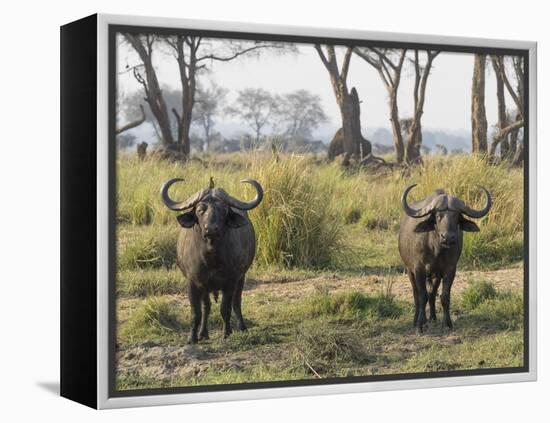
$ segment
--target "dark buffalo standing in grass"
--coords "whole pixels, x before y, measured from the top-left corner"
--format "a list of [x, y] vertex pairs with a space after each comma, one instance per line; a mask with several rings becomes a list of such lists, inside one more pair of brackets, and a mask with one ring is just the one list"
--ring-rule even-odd
[[220, 188], [214, 188], [212, 180], [209, 187], [200, 191], [184, 201], [176, 202], [169, 197], [168, 190], [174, 183], [183, 180], [176, 178], [168, 181], [161, 187], [161, 194], [164, 204], [170, 209], [176, 211], [188, 211], [176, 217], [182, 228], [177, 241], [177, 264], [188, 281], [188, 293], [191, 305], [192, 315], [189, 343], [195, 343], [200, 339], [208, 339], [208, 318], [211, 306], [210, 293], [222, 292], [222, 299], [220, 308], [223, 324], [224, 338], [231, 334], [230, 316], [232, 307], [236, 317], [238, 330], [246, 330], [241, 310], [241, 298], [246, 273], [253, 261], [255, 253], [255, 233], [246, 211], [254, 208], [259, 205], [263, 197], [263, 189], [257, 181], [248, 179], [240, 181], [253, 185], [257, 192], [256, 196], [251, 202], [243, 202], [234, 198]]
[[399, 252], [406, 267], [413, 291], [415, 306], [414, 325], [421, 333], [426, 322], [426, 303], [430, 305], [430, 321], [436, 321], [435, 302], [439, 285], [443, 279], [442, 293], [440, 298], [444, 314], [444, 325], [451, 329], [452, 325], [450, 314], [450, 293], [463, 243], [463, 231], [475, 232], [479, 231], [479, 227], [474, 222], [463, 217], [480, 218], [486, 215], [490, 210], [492, 203], [491, 195], [485, 188], [481, 187], [486, 195], [486, 203], [484, 208], [480, 210], [475, 210], [468, 206], [461, 199], [446, 194], [441, 188], [435, 191], [425, 199], [409, 205], [407, 201], [408, 192], [417, 185], [413, 184], [404, 190], [402, 197], [403, 214], [399, 232]]

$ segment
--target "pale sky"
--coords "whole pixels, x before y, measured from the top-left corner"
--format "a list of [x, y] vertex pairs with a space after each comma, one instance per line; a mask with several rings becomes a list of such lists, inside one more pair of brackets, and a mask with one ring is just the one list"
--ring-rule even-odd
[[[238, 91], [247, 88], [263, 88], [274, 94], [284, 94], [300, 89], [306, 89], [320, 96], [331, 125], [339, 127], [341, 123], [338, 109], [327, 72], [313, 46], [308, 44], [299, 44], [297, 54], [263, 54], [258, 58], [244, 57], [228, 62], [212, 62], [210, 67], [212, 71], [199, 77], [203, 84], [208, 85], [208, 80], [213, 80], [219, 85], [229, 89], [228, 103], [235, 99]], [[473, 54], [442, 52], [434, 61], [428, 82], [422, 123], [425, 128], [470, 131], [471, 86], [473, 65]], [[361, 100], [361, 120], [363, 132], [375, 127], [389, 127], [389, 111], [386, 90], [376, 70], [359, 57], [353, 54], [348, 77], [348, 88], [356, 86]], [[168, 54], [158, 50], [153, 57], [160, 83], [176, 88], [180, 88], [179, 73], [175, 59]], [[413, 105], [412, 94], [414, 73], [410, 66], [404, 69], [399, 90], [399, 102], [400, 118], [412, 116]], [[497, 121], [496, 83], [492, 67], [488, 62], [486, 82], [486, 108], [489, 127]], [[123, 71], [127, 64], [132, 66], [140, 62], [130, 45], [118, 43], [118, 69]], [[140, 87], [131, 73], [123, 73], [118, 79], [120, 93], [128, 94]], [[344, 52], [340, 48], [338, 54], [339, 66]], [[512, 106], [512, 99], [507, 97], [507, 106]]]

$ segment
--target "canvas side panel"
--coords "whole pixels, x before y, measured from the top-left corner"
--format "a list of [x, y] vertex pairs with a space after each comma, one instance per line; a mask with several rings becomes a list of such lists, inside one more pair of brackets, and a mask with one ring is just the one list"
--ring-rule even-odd
[[93, 15], [61, 27], [61, 216], [61, 313], [61, 395], [70, 399], [94, 408], [97, 404], [97, 378], [96, 279], [96, 180], [97, 58], [97, 16]]

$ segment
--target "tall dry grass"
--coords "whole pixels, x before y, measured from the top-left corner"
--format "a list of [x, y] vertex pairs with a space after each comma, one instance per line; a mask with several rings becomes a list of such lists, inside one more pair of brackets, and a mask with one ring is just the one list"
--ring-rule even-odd
[[[124, 226], [135, 227], [145, 225], [159, 226], [173, 225], [176, 231], [175, 213], [168, 210], [160, 201], [159, 190], [162, 183], [171, 177], [183, 177], [186, 182], [173, 187], [171, 194], [174, 198], [184, 198], [206, 186], [211, 176], [217, 185], [239, 198], [251, 198], [255, 191], [247, 185], [239, 184], [239, 180], [246, 177], [258, 179], [265, 189], [265, 198], [261, 205], [250, 213], [258, 239], [256, 262], [261, 265], [281, 265], [293, 267], [318, 267], [342, 265], [341, 256], [351, 253], [347, 250], [350, 233], [369, 238], [369, 232], [387, 233], [386, 241], [395, 243], [401, 211], [400, 196], [405, 187], [413, 182], [419, 184], [410, 194], [412, 200], [422, 198], [437, 188], [444, 188], [448, 193], [458, 196], [474, 207], [482, 207], [485, 198], [477, 185], [484, 185], [493, 195], [493, 207], [489, 214], [477, 222], [481, 229], [479, 233], [466, 233], [462, 261], [463, 265], [474, 267], [498, 266], [522, 260], [523, 246], [523, 175], [520, 169], [508, 170], [505, 166], [489, 165], [481, 158], [474, 156], [426, 157], [424, 165], [414, 168], [407, 176], [399, 171], [374, 175], [364, 171], [348, 172], [335, 164], [322, 163], [306, 155], [290, 155], [280, 154], [277, 160], [265, 153], [219, 155], [206, 166], [197, 162], [182, 164], [151, 159], [141, 163], [133, 156], [122, 156], [118, 158], [117, 199], [117, 221]], [[359, 226], [362, 231], [350, 230]]]

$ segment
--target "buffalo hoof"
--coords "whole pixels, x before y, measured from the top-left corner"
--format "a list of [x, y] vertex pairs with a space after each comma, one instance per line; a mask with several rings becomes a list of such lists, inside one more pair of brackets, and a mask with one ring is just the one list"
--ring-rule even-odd
[[448, 329], [449, 331], [453, 329], [453, 325], [451, 321], [450, 321], [443, 322], [443, 326], [442, 324], [443, 329]]
[[196, 344], [198, 341], [198, 339], [196, 335], [190, 335], [187, 340], [187, 343], [191, 345], [194, 344]]
[[236, 329], [239, 331], [246, 331], [248, 330], [245, 324], [244, 323], [240, 324], [238, 322]]
[[209, 339], [209, 335], [207, 331], [206, 333], [200, 333], [198, 339], [199, 340], [207, 340]]

